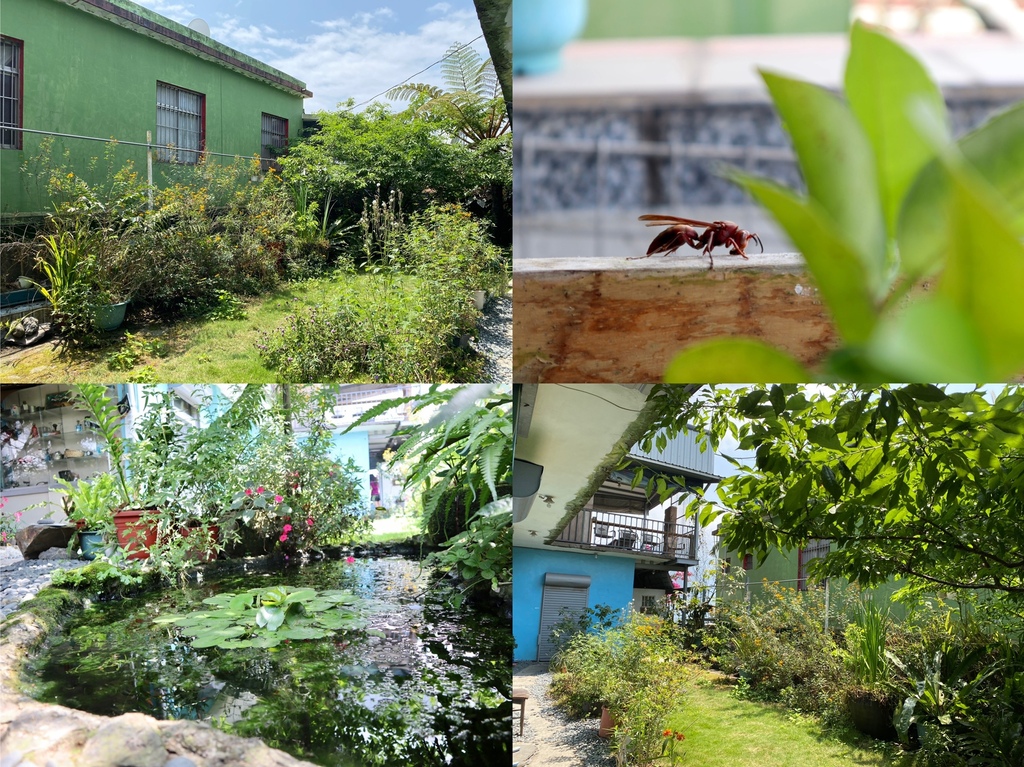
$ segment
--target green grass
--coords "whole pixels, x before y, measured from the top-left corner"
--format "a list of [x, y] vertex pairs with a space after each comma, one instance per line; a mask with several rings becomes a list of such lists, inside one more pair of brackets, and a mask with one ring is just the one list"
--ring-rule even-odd
[[374, 520], [372, 532], [368, 537], [368, 542], [379, 543], [384, 543], [404, 540], [420, 533], [420, 520], [413, 516], [393, 516]]
[[715, 681], [705, 671], [695, 671], [695, 681], [688, 686], [683, 706], [670, 717], [666, 726], [685, 733], [685, 757], [681, 764], [705, 767], [767, 767], [778, 765], [789, 767], [896, 767], [900, 762], [889, 755], [895, 748], [854, 733], [827, 729], [815, 718], [796, 714], [781, 707], [738, 699], [731, 694], [729, 686]]
[[[270, 331], [285, 324], [287, 316], [300, 307], [329, 304], [342, 299], [368, 301], [370, 276], [339, 273], [333, 276], [286, 284], [264, 297], [246, 302], [247, 316], [244, 320], [202, 320], [156, 325], [130, 325], [121, 329], [110, 346], [100, 350], [76, 355], [72, 357], [58, 356], [51, 344], [33, 348], [13, 358], [6, 358], [0, 366], [4, 382], [68, 382], [144, 381], [146, 376], [159, 381], [246, 383], [277, 382], [280, 376], [262, 364], [255, 348], [260, 330]], [[107, 364], [109, 354], [119, 349], [125, 332], [131, 332], [145, 339], [159, 339], [165, 342], [169, 352], [163, 357], [148, 355], [141, 358], [132, 369], [112, 371]], [[401, 290], [405, 278], [397, 277], [395, 289]]]

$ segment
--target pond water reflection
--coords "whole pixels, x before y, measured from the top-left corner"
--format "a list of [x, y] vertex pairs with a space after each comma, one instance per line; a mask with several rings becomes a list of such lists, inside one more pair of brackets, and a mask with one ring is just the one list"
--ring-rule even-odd
[[[417, 562], [401, 559], [325, 562], [279, 572], [223, 576], [187, 590], [171, 590], [118, 602], [95, 604], [69, 622], [63, 635], [51, 641], [26, 672], [35, 698], [109, 716], [137, 710], [160, 718], [199, 719], [242, 735], [259, 737], [269, 744], [327, 767], [398, 764], [419, 765], [509, 764], [510, 758], [509, 729], [512, 637], [508, 618], [465, 604], [457, 613], [445, 602], [444, 586], [432, 587]], [[367, 630], [340, 632], [327, 639], [284, 643], [276, 648], [194, 649], [174, 627], [153, 625], [156, 615], [200, 609], [202, 599], [215, 594], [277, 585], [350, 590], [367, 600]]]

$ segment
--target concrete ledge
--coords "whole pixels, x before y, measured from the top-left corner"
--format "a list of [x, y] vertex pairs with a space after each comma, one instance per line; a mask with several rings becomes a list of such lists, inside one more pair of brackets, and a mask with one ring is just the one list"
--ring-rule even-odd
[[799, 253], [752, 254], [749, 261], [724, 254], [715, 257], [715, 270], [709, 270], [706, 257], [688, 253], [629, 261], [622, 258], [525, 259], [514, 263], [513, 281], [515, 294], [513, 379], [517, 382], [606, 382], [623, 383], [660, 381], [671, 357], [693, 343], [723, 336], [755, 337], [790, 353], [807, 366], [817, 365], [839, 342], [836, 331], [807, 273]]

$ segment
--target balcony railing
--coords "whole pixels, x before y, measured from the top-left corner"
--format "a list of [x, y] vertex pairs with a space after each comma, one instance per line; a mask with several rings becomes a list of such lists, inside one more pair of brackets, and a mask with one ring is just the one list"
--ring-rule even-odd
[[696, 529], [694, 525], [651, 519], [637, 515], [612, 513], [585, 508], [565, 527], [553, 545], [596, 550], [606, 550], [636, 553], [641, 556], [672, 561], [693, 561], [696, 556]]

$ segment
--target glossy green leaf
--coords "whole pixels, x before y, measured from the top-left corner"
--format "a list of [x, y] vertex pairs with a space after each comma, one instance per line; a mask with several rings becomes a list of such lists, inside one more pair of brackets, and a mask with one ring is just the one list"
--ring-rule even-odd
[[887, 380], [949, 380], [956, 381], [989, 380], [989, 368], [982, 353], [983, 343], [965, 314], [942, 296], [923, 296], [901, 311], [885, 317], [880, 322], [866, 350], [867, 355], [874, 367], [885, 372]]
[[286, 615], [285, 611], [281, 608], [264, 606], [258, 609], [256, 616], [256, 622], [258, 626], [267, 628], [270, 631], [276, 631], [284, 622]]
[[806, 507], [812, 484], [810, 475], [803, 475], [794, 486], [787, 490], [783, 502], [783, 510], [789, 512], [805, 508]]
[[807, 432], [807, 439], [813, 444], [833, 450], [841, 450], [842, 448], [834, 427], [822, 424], [811, 427]]
[[928, 143], [922, 140], [919, 129], [908, 113], [908, 105], [911, 100], [925, 101], [940, 114], [945, 115], [945, 103], [940, 91], [923, 66], [914, 56], [884, 33], [859, 22], [852, 26], [850, 52], [845, 75], [845, 89], [849, 104], [872, 146], [881, 203], [888, 233], [895, 238], [898, 217], [903, 199], [917, 175], [934, 154]]
[[738, 175], [736, 179], [774, 216], [803, 255], [809, 271], [828, 306], [837, 328], [847, 343], [856, 344], [867, 340], [877, 319], [871, 284], [864, 265], [847, 240], [836, 228], [821, 208], [811, 201], [803, 200], [790, 191], [769, 181]]
[[[1005, 202], [1009, 211], [1008, 223], [1018, 236], [1024, 236], [1024, 149], [1024, 102], [1020, 102], [992, 118], [980, 127], [961, 138], [957, 143], [965, 159]], [[907, 194], [900, 216], [898, 237], [903, 270], [910, 275], [927, 274], [939, 267], [947, 246], [948, 234], [946, 227], [936, 225], [936, 210], [945, 210], [951, 193], [948, 178], [938, 159], [929, 163], [921, 172]]]
[[833, 499], [838, 501], [842, 496], [842, 486], [833, 470], [829, 465], [822, 466], [820, 479], [823, 486]]
[[669, 383], [691, 383], [697, 381], [719, 382], [762, 381], [767, 380], [789, 382], [798, 382], [810, 380], [810, 374], [796, 360], [758, 340], [738, 337], [714, 340], [693, 345], [674, 357], [665, 371], [665, 381]]
[[[833, 94], [818, 86], [762, 70], [762, 75], [793, 143], [810, 196], [825, 213], [829, 228], [857, 254], [865, 268], [871, 290], [877, 293], [883, 289], [886, 270], [885, 226], [879, 196], [871, 144], [848, 106]], [[783, 224], [791, 237], [795, 232]]]

